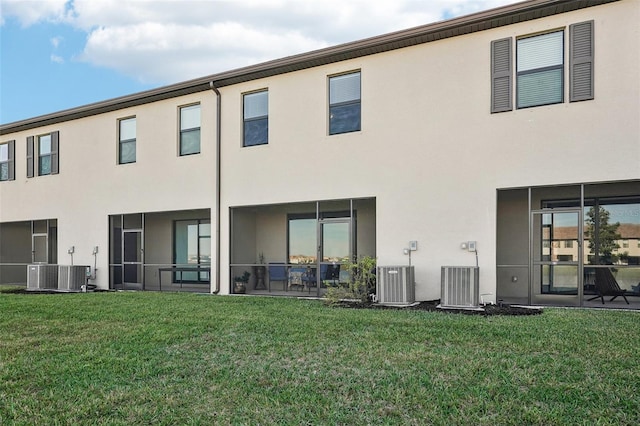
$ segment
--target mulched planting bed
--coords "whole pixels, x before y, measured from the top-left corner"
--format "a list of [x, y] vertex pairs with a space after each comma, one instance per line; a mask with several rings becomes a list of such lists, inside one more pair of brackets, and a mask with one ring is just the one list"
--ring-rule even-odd
[[471, 315], [481, 315], [485, 316], [498, 315], [537, 315], [543, 312], [543, 308], [531, 307], [512, 306], [507, 304], [493, 305], [487, 305], [478, 309], [439, 308], [440, 300], [434, 301], [424, 301], [408, 306], [396, 306], [373, 303], [365, 303], [357, 301], [342, 301], [335, 305], [343, 308], [366, 309], [378, 309], [415, 310], [452, 313]]
[[[68, 291], [64, 291], [49, 289], [44, 289], [28, 290], [24, 288], [16, 288], [14, 289], [10, 289], [0, 290], [0, 293], [9, 294], [20, 294], [31, 295], [54, 294], [76, 294], [82, 292], [78, 290]], [[111, 292], [114, 290], [93, 289], [88, 292]]]

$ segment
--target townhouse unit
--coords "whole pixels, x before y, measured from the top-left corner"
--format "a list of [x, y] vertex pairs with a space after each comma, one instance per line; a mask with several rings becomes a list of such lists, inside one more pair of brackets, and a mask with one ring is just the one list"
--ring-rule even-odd
[[[251, 294], [323, 295], [325, 280], [344, 280], [339, 265], [357, 256], [374, 256], [379, 265], [412, 265], [416, 300], [441, 299], [442, 266], [456, 265], [477, 267], [482, 300], [530, 304], [588, 305], [594, 296], [596, 271], [607, 271], [627, 294], [640, 293], [640, 7], [637, 0], [531, 0], [454, 19], [310, 52], [0, 126], [0, 283], [26, 283], [28, 263], [91, 265], [91, 283], [102, 289], [186, 290], [233, 294], [233, 279], [245, 271], [252, 273], [246, 291]], [[291, 284], [291, 270], [306, 271], [302, 281]], [[608, 305], [626, 304], [618, 299]]]

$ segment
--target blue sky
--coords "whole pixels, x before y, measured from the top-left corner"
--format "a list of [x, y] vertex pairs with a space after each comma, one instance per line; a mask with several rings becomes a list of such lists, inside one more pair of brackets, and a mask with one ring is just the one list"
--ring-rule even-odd
[[0, 125], [50, 113], [269, 60], [451, 18], [516, 2], [510, 0], [182, 0], [0, 0]]

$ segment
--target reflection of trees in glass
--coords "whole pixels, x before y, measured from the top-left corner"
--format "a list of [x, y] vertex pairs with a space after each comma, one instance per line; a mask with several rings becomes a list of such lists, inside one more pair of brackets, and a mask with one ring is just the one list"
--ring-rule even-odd
[[595, 256], [590, 263], [611, 264], [618, 260], [619, 255], [614, 255], [613, 251], [620, 248], [617, 241], [621, 239], [621, 235], [617, 232], [620, 225], [620, 222], [609, 224], [610, 212], [601, 206], [596, 210], [594, 205], [587, 213], [585, 235], [588, 240], [590, 248], [590, 253]]

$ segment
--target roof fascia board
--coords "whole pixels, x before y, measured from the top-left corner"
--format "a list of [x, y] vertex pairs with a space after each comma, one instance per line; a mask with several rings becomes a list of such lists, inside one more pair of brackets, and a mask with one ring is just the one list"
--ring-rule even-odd
[[185, 95], [209, 90], [211, 81], [219, 88], [253, 80], [301, 70], [429, 42], [499, 27], [594, 6], [615, 2], [621, 0], [530, 0], [480, 12], [461, 17], [386, 34], [270, 61], [146, 91], [61, 111], [0, 126], [0, 135], [16, 132], [86, 117]]

